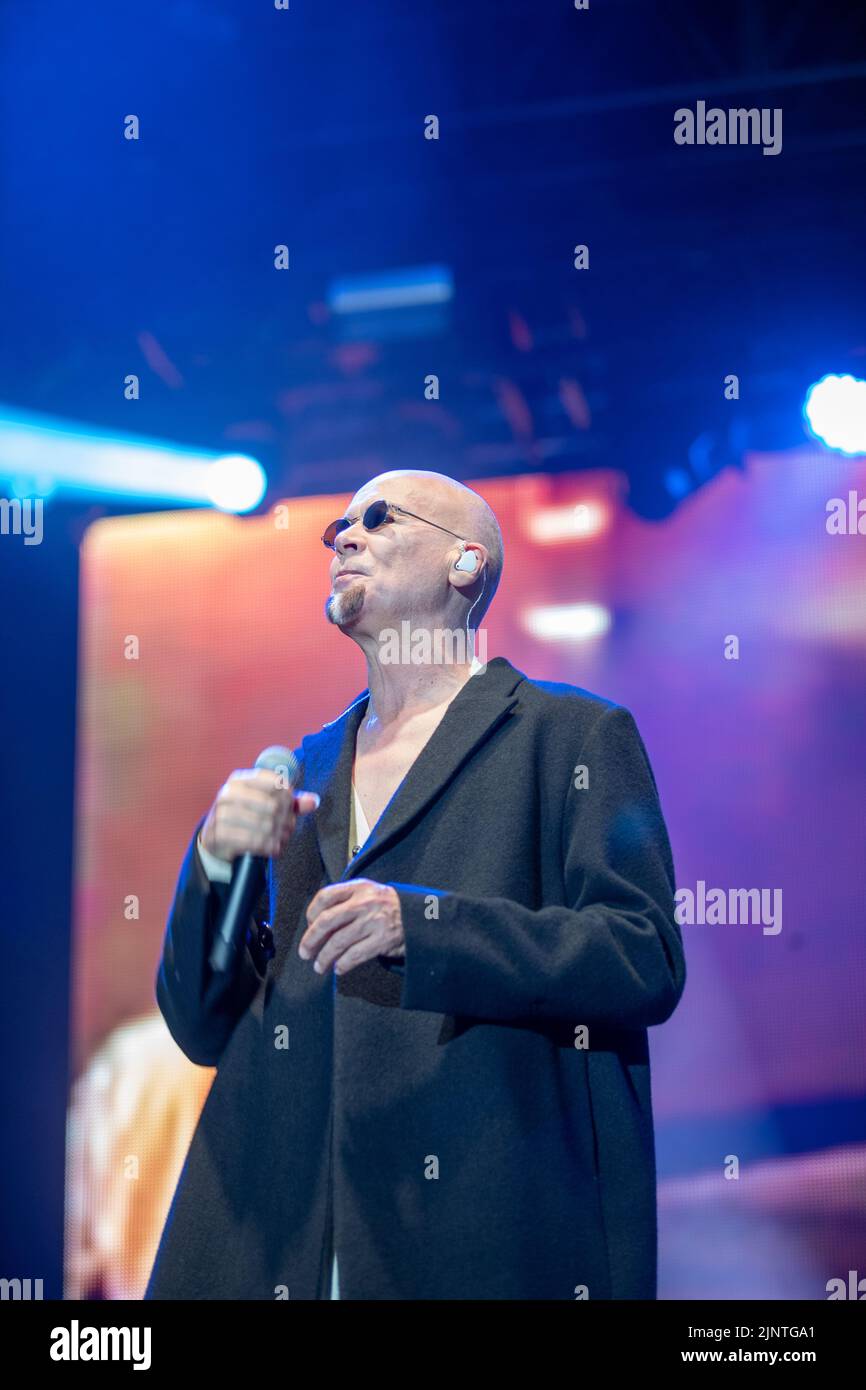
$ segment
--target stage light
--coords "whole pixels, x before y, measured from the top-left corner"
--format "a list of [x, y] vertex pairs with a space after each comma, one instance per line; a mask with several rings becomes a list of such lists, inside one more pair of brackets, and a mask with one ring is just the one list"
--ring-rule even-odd
[[453, 280], [450, 270], [440, 265], [433, 265], [374, 274], [347, 276], [335, 280], [328, 289], [327, 300], [332, 313], [342, 315], [388, 309], [402, 309], [446, 302], [453, 297]]
[[209, 490], [211, 499], [219, 509], [236, 513], [248, 511], [258, 505], [265, 493], [267, 482], [264, 471], [257, 461], [245, 455], [225, 455], [213, 461], [209, 468], [210, 481]]
[[259, 504], [266, 490], [266, 476], [260, 464], [249, 456], [198, 451], [143, 437], [123, 436], [28, 412], [0, 411], [0, 479], [8, 480], [16, 496], [48, 496], [52, 491], [208, 505], [230, 512], [247, 512]]
[[666, 490], [671, 497], [679, 501], [688, 495], [695, 488], [695, 482], [684, 467], [674, 466], [665, 470], [663, 481]]
[[572, 506], [542, 508], [531, 514], [529, 522], [529, 533], [532, 540], [542, 544], [555, 543], [575, 539], [585, 539], [600, 533], [608, 523], [609, 515], [607, 508], [594, 500], [587, 500]]
[[829, 448], [847, 455], [866, 454], [866, 382], [851, 375], [828, 374], [810, 387], [806, 395], [803, 407], [803, 415], [810, 433]]
[[524, 623], [531, 635], [548, 640], [564, 640], [581, 641], [604, 635], [609, 631], [611, 624], [611, 612], [603, 605], [588, 602], [568, 605], [549, 605], [531, 609], [524, 615]]

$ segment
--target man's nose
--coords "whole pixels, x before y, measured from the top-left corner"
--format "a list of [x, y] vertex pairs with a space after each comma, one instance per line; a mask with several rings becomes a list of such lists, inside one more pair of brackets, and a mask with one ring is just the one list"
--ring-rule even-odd
[[346, 550], [356, 552], [361, 542], [357, 529], [361, 524], [357, 521], [339, 533], [335, 539], [335, 551], [341, 558]]

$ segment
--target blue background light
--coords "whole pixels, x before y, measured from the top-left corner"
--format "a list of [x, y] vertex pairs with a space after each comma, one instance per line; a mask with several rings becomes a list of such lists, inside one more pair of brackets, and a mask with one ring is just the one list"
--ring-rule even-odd
[[866, 454], [866, 382], [849, 374], [828, 374], [808, 389], [803, 408], [804, 419], [811, 433], [829, 448], [848, 455]]

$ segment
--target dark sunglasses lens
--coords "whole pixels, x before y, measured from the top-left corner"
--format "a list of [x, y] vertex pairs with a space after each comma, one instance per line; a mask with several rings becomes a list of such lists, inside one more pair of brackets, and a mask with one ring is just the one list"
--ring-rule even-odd
[[363, 518], [363, 523], [366, 529], [371, 530], [375, 529], [382, 525], [388, 518], [388, 507], [386, 503], [382, 501], [372, 503], [365, 511]]
[[[382, 525], [388, 518], [388, 504], [380, 501], [372, 504], [364, 511], [362, 519], [365, 529], [372, 530]], [[334, 549], [337, 535], [351, 525], [350, 521], [345, 518], [340, 518], [328, 526], [322, 537], [323, 543], [329, 548]]]

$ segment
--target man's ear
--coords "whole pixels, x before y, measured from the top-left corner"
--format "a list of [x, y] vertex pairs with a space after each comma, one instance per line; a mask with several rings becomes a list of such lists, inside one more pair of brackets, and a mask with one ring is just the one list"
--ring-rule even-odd
[[[487, 554], [483, 546], [474, 543], [465, 545], [452, 562], [451, 571], [451, 578], [456, 587], [468, 587], [485, 574]], [[471, 567], [473, 559], [475, 563], [474, 568]]]

